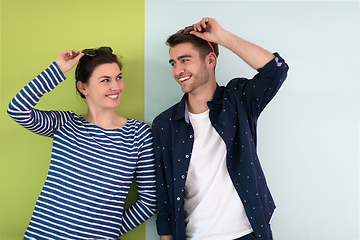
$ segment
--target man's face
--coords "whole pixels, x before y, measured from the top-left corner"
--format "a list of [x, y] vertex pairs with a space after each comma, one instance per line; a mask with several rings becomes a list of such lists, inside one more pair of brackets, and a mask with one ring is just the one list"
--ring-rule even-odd
[[182, 43], [170, 49], [170, 58], [169, 62], [173, 68], [172, 72], [174, 78], [181, 86], [183, 93], [195, 94], [205, 87], [209, 81], [209, 73], [207, 67], [206, 69], [205, 60], [201, 58], [199, 52], [195, 49], [191, 43]]

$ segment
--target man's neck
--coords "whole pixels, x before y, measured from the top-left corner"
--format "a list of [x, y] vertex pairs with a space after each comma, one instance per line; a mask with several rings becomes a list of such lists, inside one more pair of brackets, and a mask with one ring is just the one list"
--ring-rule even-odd
[[209, 109], [208, 108], [207, 102], [211, 100], [216, 90], [217, 86], [216, 81], [214, 80], [211, 85], [206, 87], [205, 89], [201, 89], [198, 94], [190, 93], [189, 92], [188, 98], [186, 104], [187, 102], [188, 111], [194, 114], [199, 114], [204, 112]]

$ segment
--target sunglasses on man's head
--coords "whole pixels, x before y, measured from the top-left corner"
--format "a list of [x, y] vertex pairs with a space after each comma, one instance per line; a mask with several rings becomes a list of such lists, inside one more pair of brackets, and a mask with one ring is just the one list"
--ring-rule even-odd
[[93, 49], [86, 49], [82, 50], [83, 53], [88, 56], [92, 57], [97, 56], [99, 51], [102, 51], [110, 54], [114, 51], [109, 47], [99, 47], [101, 48]]
[[189, 27], [185, 27], [185, 28], [178, 31], [175, 33], [179, 33], [190, 34], [190, 32], [194, 30], [194, 27], [192, 26], [187, 26]]
[[[185, 28], [178, 31], [176, 33], [190, 34], [190, 32], [194, 30], [194, 27], [190, 26], [186, 27]], [[207, 42], [211, 48], [213, 53], [215, 53], [214, 50], [213, 46], [212, 45], [208, 40]]]

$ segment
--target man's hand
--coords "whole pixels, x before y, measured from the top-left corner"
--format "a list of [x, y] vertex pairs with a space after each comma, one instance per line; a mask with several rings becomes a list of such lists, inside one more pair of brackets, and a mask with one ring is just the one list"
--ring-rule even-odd
[[216, 43], [220, 44], [220, 38], [225, 31], [221, 26], [215, 19], [207, 17], [201, 19], [198, 23], [193, 24], [194, 30], [190, 33], [194, 35], [207, 41]]
[[72, 69], [77, 63], [84, 54], [80, 51], [72, 50], [68, 50], [60, 53], [57, 58], [56, 61], [57, 64], [63, 73], [64, 73]]
[[173, 236], [171, 235], [161, 235], [160, 238], [162, 240], [173, 240]]
[[274, 55], [270, 52], [237, 36], [226, 30], [222, 28], [216, 20], [212, 18], [205, 17], [197, 23], [193, 24], [194, 30], [189, 33], [210, 42], [216, 43], [232, 51], [242, 59], [254, 69], [256, 70], [262, 67], [274, 58]]

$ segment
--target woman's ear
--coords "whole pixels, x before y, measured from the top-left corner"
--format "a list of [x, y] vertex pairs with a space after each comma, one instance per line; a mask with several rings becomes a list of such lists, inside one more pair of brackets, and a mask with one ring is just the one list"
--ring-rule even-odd
[[80, 92], [85, 96], [87, 95], [86, 86], [83, 82], [79, 81], [76, 83], [77, 88], [79, 91]]

